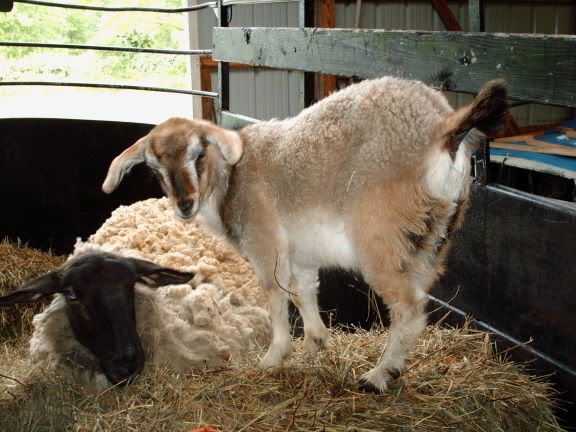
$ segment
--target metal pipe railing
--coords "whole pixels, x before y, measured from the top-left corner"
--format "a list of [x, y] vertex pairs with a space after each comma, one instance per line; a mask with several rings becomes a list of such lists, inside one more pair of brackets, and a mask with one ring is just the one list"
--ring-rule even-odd
[[14, 3], [31, 4], [31, 5], [55, 7], [81, 10], [85, 10], [111, 12], [145, 12], [168, 13], [180, 13], [197, 11], [203, 9], [216, 7], [216, 2], [209, 2], [187, 7], [177, 8], [156, 8], [134, 7], [116, 7], [94, 6], [58, 3], [38, 0], [14, 0]]
[[212, 54], [212, 50], [173, 50], [148, 48], [128, 47], [110, 46], [90, 45], [68, 44], [44, 43], [5, 41], [0, 41], [0, 46], [13, 47], [26, 47], [45, 48], [68, 49], [90, 50], [144, 53], [156, 54], [173, 55], [190, 55], [209, 56]]
[[40, 81], [0, 81], [0, 86], [53, 86], [74, 87], [97, 88], [103, 88], [125, 90], [138, 90], [159, 92], [174, 93], [192, 95], [213, 98], [218, 98], [218, 93], [200, 90], [189, 90], [168, 88], [130, 85], [118, 84], [92, 83], [66, 82]]

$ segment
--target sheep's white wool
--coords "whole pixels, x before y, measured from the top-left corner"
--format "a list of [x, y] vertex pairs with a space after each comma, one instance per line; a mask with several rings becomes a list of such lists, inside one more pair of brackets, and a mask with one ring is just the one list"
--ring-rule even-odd
[[[139, 202], [131, 206], [118, 208], [96, 233], [86, 242], [78, 241], [70, 258], [92, 251], [101, 251], [153, 261], [161, 265], [197, 273], [190, 285], [169, 285], [155, 290], [136, 284], [136, 316], [138, 329], [148, 364], [167, 365], [177, 371], [192, 367], [213, 366], [238, 359], [245, 353], [269, 341], [269, 314], [262, 308], [263, 302], [257, 280], [248, 263], [225, 245], [202, 231], [193, 223], [184, 224], [176, 220], [166, 198]], [[34, 333], [30, 342], [30, 356], [34, 363], [42, 367], [64, 370], [93, 389], [100, 389], [110, 384], [100, 371], [97, 359], [74, 338], [65, 311], [66, 303], [61, 295], [57, 295], [52, 303], [33, 319]]]

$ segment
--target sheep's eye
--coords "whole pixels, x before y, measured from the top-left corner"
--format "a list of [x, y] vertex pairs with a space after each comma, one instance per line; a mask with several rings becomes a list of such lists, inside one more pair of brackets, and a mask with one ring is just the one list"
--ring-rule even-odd
[[63, 294], [66, 299], [66, 300], [73, 301], [77, 300], [77, 296], [73, 289], [70, 288], [63, 291]]
[[204, 157], [206, 153], [205, 149], [202, 149], [199, 153], [197, 157], [197, 160], [199, 160]]

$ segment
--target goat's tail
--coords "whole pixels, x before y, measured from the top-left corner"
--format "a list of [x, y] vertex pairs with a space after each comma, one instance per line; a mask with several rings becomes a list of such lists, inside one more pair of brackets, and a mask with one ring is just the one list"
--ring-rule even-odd
[[469, 134], [474, 128], [484, 134], [492, 134], [501, 130], [509, 113], [509, 106], [506, 98], [507, 94], [504, 80], [492, 80], [485, 84], [471, 104], [456, 111], [445, 120], [441, 126], [441, 137], [443, 148], [449, 153], [453, 160], [461, 143], [465, 140], [473, 147], [477, 147], [481, 142], [483, 135], [479, 134]]

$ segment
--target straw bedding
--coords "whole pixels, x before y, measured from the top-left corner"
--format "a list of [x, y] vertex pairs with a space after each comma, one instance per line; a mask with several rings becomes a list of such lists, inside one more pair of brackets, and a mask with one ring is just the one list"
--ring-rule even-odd
[[12, 352], [0, 351], [0, 372], [21, 382], [0, 378], [0, 430], [90, 430], [187, 431], [207, 425], [218, 431], [413, 431], [437, 431], [442, 430], [495, 432], [504, 431], [561, 431], [552, 413], [551, 391], [548, 385], [525, 374], [518, 366], [493, 355], [492, 346], [486, 334], [466, 329], [450, 329], [430, 327], [421, 339], [405, 373], [384, 395], [363, 394], [356, 389], [356, 379], [367, 370], [379, 354], [380, 345], [387, 337], [382, 329], [352, 333], [332, 329], [330, 346], [313, 360], [302, 353], [300, 340], [296, 344], [296, 352], [283, 372], [270, 376], [259, 371], [254, 360], [259, 352], [254, 352], [246, 363], [232, 367], [196, 369], [177, 374], [162, 367], [148, 368], [135, 384], [127, 388], [115, 388], [96, 394], [87, 394], [81, 386], [40, 370], [28, 376], [24, 347]]
[[[379, 327], [368, 332], [332, 329], [328, 348], [313, 359], [303, 353], [301, 340], [296, 341], [294, 354], [284, 370], [274, 375], [265, 374], [256, 367], [259, 356], [264, 355], [265, 347], [256, 346], [246, 354], [243, 362], [216, 367], [196, 367], [177, 372], [165, 365], [149, 365], [138, 380], [129, 387], [108, 389], [91, 394], [76, 380], [30, 364], [26, 339], [15, 337], [0, 347], [0, 430], [69, 430], [208, 431], [274, 431], [279, 430], [312, 431], [556, 431], [561, 430], [553, 414], [553, 392], [547, 383], [531, 376], [520, 366], [495, 355], [488, 334], [467, 328], [455, 329], [431, 326], [421, 338], [411, 357], [406, 371], [384, 395], [365, 394], [357, 390], [356, 381], [377, 359], [387, 338], [386, 330]], [[122, 248], [137, 250], [142, 258], [158, 261], [161, 265], [185, 266], [189, 259], [196, 261], [203, 278], [241, 293], [257, 303], [261, 300], [253, 274], [246, 262], [214, 239], [200, 238], [190, 226], [179, 224], [184, 233], [175, 233], [171, 211], [166, 200], [150, 200], [119, 209], [89, 241], [95, 244], [110, 243]], [[190, 243], [183, 245], [178, 235], [185, 235]], [[17, 261], [10, 266], [21, 267]]]
[[[14, 242], [4, 239], [0, 243], [0, 295], [6, 294], [17, 289], [24, 283], [59, 266], [65, 261], [65, 257], [31, 248], [18, 241]], [[20, 335], [28, 335], [31, 330], [31, 320], [35, 313], [39, 312], [47, 302], [35, 305], [18, 306], [8, 309], [0, 309], [0, 340], [7, 340], [15, 338]]]

